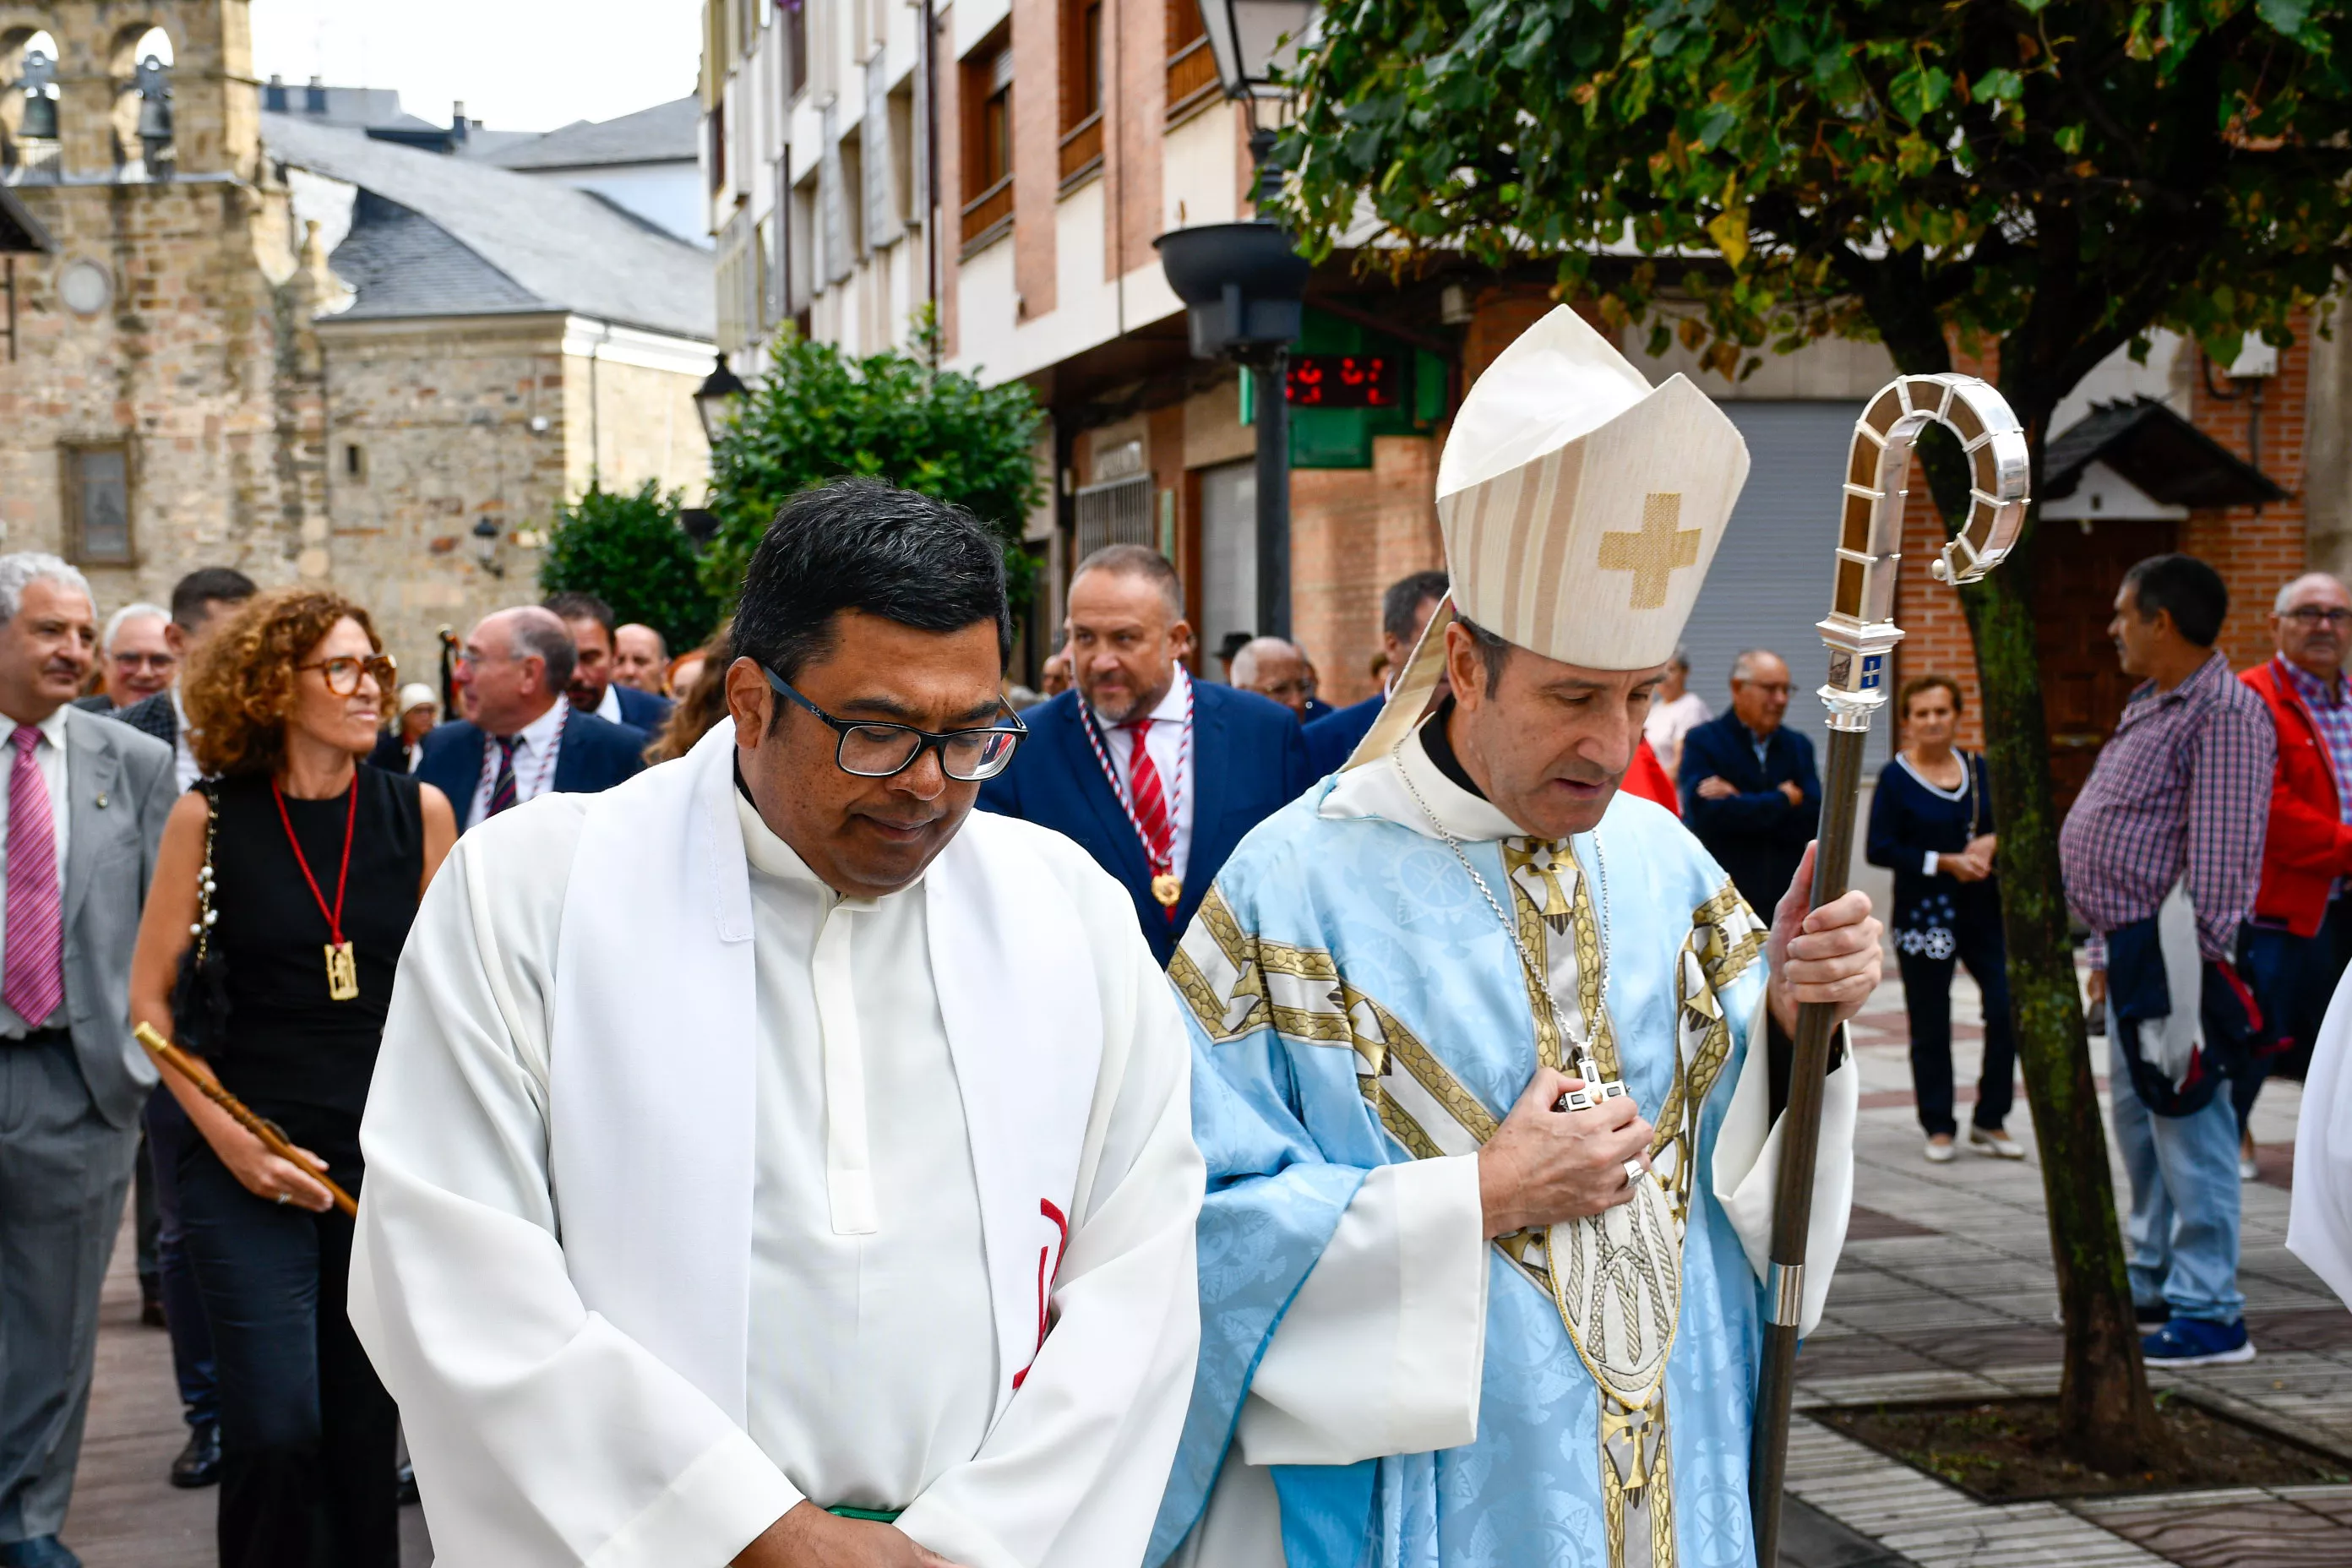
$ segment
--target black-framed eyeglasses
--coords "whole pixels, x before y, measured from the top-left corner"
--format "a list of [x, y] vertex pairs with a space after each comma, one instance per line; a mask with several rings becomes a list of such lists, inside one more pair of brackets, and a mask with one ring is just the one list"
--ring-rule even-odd
[[845, 772], [859, 777], [884, 778], [895, 776], [914, 764], [926, 749], [936, 749], [945, 775], [960, 782], [981, 782], [1003, 773], [1027, 728], [1016, 712], [1000, 700], [1007, 722], [991, 727], [934, 732], [898, 723], [844, 721], [824, 710], [763, 665], [761, 669], [772, 689], [832, 728], [837, 734], [836, 763]]
[[2308, 626], [2326, 625], [2332, 627], [2340, 627], [2352, 621], [2352, 608], [2305, 605], [2284, 612], [2284, 617]]

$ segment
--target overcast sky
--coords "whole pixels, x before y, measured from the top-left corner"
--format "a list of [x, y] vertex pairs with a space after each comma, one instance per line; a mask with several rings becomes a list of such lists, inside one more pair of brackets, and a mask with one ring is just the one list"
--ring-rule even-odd
[[273, 72], [298, 86], [318, 74], [330, 85], [397, 89], [404, 110], [434, 123], [446, 123], [454, 100], [492, 129], [546, 130], [580, 119], [603, 121], [689, 94], [695, 88], [700, 44], [700, 7], [696, 0], [252, 0], [251, 11], [256, 71], [265, 81]]

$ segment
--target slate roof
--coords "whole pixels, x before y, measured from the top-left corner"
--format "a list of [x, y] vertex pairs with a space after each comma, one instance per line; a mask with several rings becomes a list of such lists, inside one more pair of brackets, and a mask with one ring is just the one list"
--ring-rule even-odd
[[2258, 469], [2228, 450], [2163, 402], [2144, 396], [2135, 401], [2095, 405], [2091, 414], [2050, 439], [2044, 450], [2042, 500], [2058, 500], [2072, 495], [2092, 462], [2102, 462], [2158, 503], [2197, 509], [2264, 504], [2286, 499], [2287, 492]]
[[509, 169], [564, 169], [660, 162], [694, 161], [699, 156], [700, 107], [697, 97], [689, 96], [600, 123], [582, 120], [512, 147], [487, 154], [488, 160]]
[[587, 193], [475, 160], [422, 152], [293, 115], [263, 114], [263, 139], [275, 160], [352, 185], [378, 199], [355, 203], [352, 232], [335, 251], [334, 266], [359, 291], [349, 319], [561, 310], [710, 342], [715, 336], [713, 265], [709, 253], [636, 221]]

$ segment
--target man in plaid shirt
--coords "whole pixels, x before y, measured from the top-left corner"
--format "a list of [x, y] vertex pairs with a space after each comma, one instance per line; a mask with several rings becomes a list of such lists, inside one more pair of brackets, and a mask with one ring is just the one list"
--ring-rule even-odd
[[[2091, 929], [2092, 997], [2105, 998], [2105, 935], [2155, 914], [2175, 884], [2183, 884], [2195, 911], [2199, 951], [2205, 961], [2229, 961], [2257, 890], [2276, 748], [2268, 709], [2213, 647], [2228, 608], [2227, 588], [2210, 564], [2179, 553], [2142, 561], [2126, 574], [2110, 626], [2124, 671], [2149, 678], [2135, 691], [2061, 831], [2060, 852], [2070, 904]], [[2129, 1277], [2142, 1321], [2164, 1324], [2142, 1342], [2147, 1359], [2177, 1366], [2252, 1359], [2236, 1277], [2240, 1215], [2235, 1111], [2227, 1095], [2186, 1116], [2155, 1116], [2134, 1091], [2118, 1030], [2111, 1026], [2109, 1088], [2116, 1131], [2132, 1184]]]
[[[2271, 616], [2275, 656], [2241, 677], [2268, 706], [2279, 746], [2260, 889], [2241, 944], [2242, 963], [2268, 1019], [2302, 1056], [2307, 1056], [2352, 945], [2352, 907], [2346, 902], [2346, 879], [2352, 876], [2352, 692], [2342, 674], [2348, 632], [2352, 632], [2352, 594], [2333, 575], [2312, 572], [2281, 587]], [[2268, 1064], [2258, 1062], [2233, 1085], [2241, 1137], [2241, 1177], [2253, 1175], [2249, 1115]]]

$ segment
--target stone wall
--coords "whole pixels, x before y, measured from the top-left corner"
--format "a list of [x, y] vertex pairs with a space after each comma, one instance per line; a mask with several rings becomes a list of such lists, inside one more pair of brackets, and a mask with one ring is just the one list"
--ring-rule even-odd
[[[265, 583], [292, 579], [308, 532], [318, 532], [323, 517], [316, 347], [296, 323], [308, 320], [315, 280], [288, 255], [256, 256], [284, 230], [283, 194], [218, 178], [174, 183], [19, 186], [16, 193], [58, 243], [55, 258], [17, 258], [19, 359], [0, 370], [0, 521], [6, 547], [78, 554], [67, 536], [62, 451], [75, 442], [127, 444], [133, 560], [128, 564], [84, 563], [103, 605], [164, 595], [177, 577], [197, 565], [233, 564]], [[76, 315], [58, 296], [59, 275], [76, 264], [96, 264], [111, 281], [111, 300], [95, 315]]]
[[[343, 592], [368, 605], [404, 671], [429, 681], [437, 679], [437, 627], [446, 623], [460, 632], [477, 616], [502, 605], [536, 601], [538, 553], [512, 542], [518, 531], [544, 529], [567, 489], [565, 317], [552, 314], [430, 322], [323, 322], [328, 412], [333, 434], [328, 464], [331, 525], [320, 564]], [[482, 567], [473, 530], [485, 518], [499, 526], [502, 576]]]

